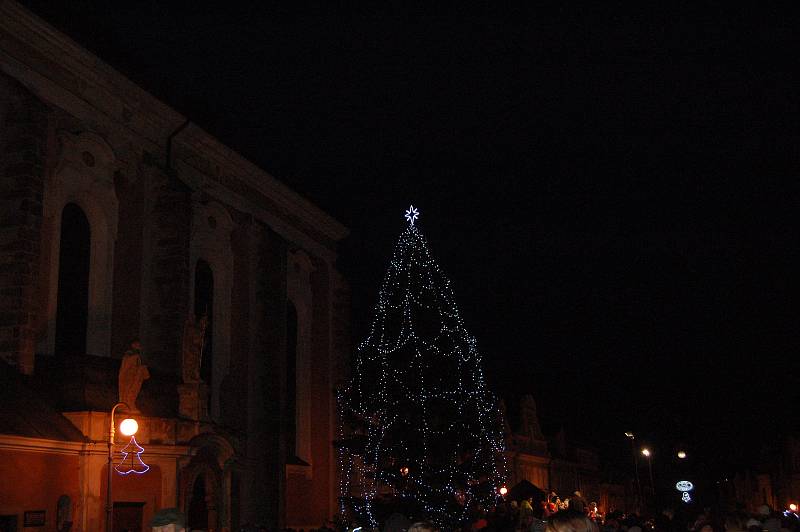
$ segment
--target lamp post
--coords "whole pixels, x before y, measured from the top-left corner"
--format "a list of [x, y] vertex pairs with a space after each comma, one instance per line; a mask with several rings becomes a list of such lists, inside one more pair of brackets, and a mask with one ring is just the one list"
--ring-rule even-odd
[[641, 504], [642, 497], [642, 493], [640, 480], [638, 468], [638, 459], [634, 441], [636, 436], [631, 432], [625, 432], [625, 436], [630, 440], [635, 473], [636, 487], [636, 495], [637, 503]]
[[[117, 407], [123, 406], [128, 410], [128, 405], [123, 402], [118, 402], [112, 409], [110, 415], [110, 420], [108, 444], [107, 477], [106, 510], [106, 532], [112, 532], [112, 514], [113, 510], [112, 493], [113, 446], [115, 433], [115, 425], [114, 418]], [[138, 431], [138, 424], [135, 419], [127, 418], [120, 423], [120, 432], [127, 436], [132, 436]]]
[[651, 494], [655, 503], [655, 494], [653, 474], [652, 465], [651, 455], [651, 451], [647, 447], [643, 447], [641, 451], [643, 455], [647, 458], [649, 474], [650, 482]]

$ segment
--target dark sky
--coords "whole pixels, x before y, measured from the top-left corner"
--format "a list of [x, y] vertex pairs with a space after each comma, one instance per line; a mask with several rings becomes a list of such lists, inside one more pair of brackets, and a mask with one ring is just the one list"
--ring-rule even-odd
[[202, 9], [191, 3], [25, 0], [26, 5], [132, 79], [345, 223], [353, 232], [342, 247], [340, 265], [353, 285], [355, 339], [363, 338], [392, 247], [404, 225], [403, 212], [412, 201], [421, 211], [420, 225], [445, 272], [452, 278], [460, 308], [484, 355], [488, 378], [499, 393], [531, 392], [537, 397], [546, 430], [565, 426], [569, 434], [626, 458], [624, 430], [636, 430], [664, 456], [681, 440], [700, 460], [719, 468], [749, 460], [762, 440], [771, 443], [797, 426], [798, 266], [798, 80], [796, 20], [785, 13], [726, 10], [626, 11], [613, 3], [577, 12], [556, 6], [529, 11], [402, 10], [350, 11], [320, 4], [305, 10], [257, 2], [224, 2]]

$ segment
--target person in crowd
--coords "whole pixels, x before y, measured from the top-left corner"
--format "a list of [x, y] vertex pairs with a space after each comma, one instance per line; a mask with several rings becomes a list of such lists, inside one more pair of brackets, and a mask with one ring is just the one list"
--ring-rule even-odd
[[548, 519], [544, 532], [599, 532], [599, 526], [583, 513], [568, 509], [554, 514]]
[[589, 504], [588, 513], [589, 517], [594, 521], [598, 523], [602, 523], [603, 517], [598, 507], [597, 502], [593, 501]]
[[754, 518], [750, 518], [746, 523], [746, 528], [748, 532], [763, 532], [763, 526], [760, 520]]
[[439, 532], [439, 529], [431, 523], [426, 521], [421, 521], [423, 522], [418, 522], [414, 523], [409, 527], [407, 532]]
[[586, 500], [583, 496], [580, 491], [576, 490], [573, 494], [569, 501], [568, 507], [572, 510], [582, 513], [586, 513], [588, 504]]
[[781, 524], [780, 514], [775, 512], [767, 505], [763, 505], [759, 508], [758, 512], [763, 521], [763, 529], [768, 532], [780, 532]]
[[747, 516], [740, 512], [725, 514], [724, 521], [724, 527], [726, 532], [747, 532]]
[[529, 528], [532, 522], [534, 515], [532, 504], [533, 497], [529, 497], [521, 501], [519, 509], [519, 518], [518, 520], [519, 526], [525, 529]]

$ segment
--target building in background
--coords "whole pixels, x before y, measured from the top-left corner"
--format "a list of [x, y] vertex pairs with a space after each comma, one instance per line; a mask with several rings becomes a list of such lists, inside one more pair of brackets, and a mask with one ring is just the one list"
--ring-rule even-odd
[[[119, 399], [118, 378], [122, 355], [138, 340], [149, 374], [135, 400], [140, 428], [136, 436], [150, 470], [143, 475], [113, 476], [115, 528], [144, 524], [160, 508], [177, 506], [189, 515], [191, 528], [235, 530], [244, 523], [315, 528], [336, 512], [336, 467], [331, 443], [335, 430], [334, 386], [341, 378], [348, 341], [348, 288], [336, 268], [336, 247], [347, 231], [339, 223], [18, 4], [5, 0], [0, 7], [0, 376], [0, 524], [12, 530], [34, 520], [44, 521], [41, 530], [55, 531], [72, 521], [72, 531], [103, 531], [109, 411]], [[127, 442], [118, 436], [116, 451]]]
[[788, 436], [771, 446], [765, 446], [762, 450], [758, 467], [754, 470], [740, 471], [728, 477], [722, 478], [717, 481], [722, 501], [731, 507], [741, 503], [748, 511], [755, 512], [761, 505], [767, 505], [776, 510], [785, 511], [793, 504], [800, 506], [800, 436]]
[[606, 480], [597, 451], [590, 446], [577, 444], [568, 440], [563, 429], [549, 439], [542, 433], [534, 398], [530, 395], [524, 395], [517, 404], [513, 404], [510, 412], [504, 403], [507, 465], [509, 475], [508, 484], [511, 489], [523, 480], [531, 483], [545, 493], [552, 489], [563, 499], [571, 497], [575, 491], [580, 491], [589, 502], [596, 501], [604, 514], [611, 509], [630, 511], [634, 508], [632, 493], [621, 484]]

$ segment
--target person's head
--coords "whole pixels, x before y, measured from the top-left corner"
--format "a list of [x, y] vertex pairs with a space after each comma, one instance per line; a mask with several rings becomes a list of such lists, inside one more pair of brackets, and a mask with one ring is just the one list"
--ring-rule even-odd
[[437, 532], [440, 530], [434, 526], [432, 523], [424, 521], [426, 522], [417, 522], [413, 524], [408, 528], [407, 532]]
[[598, 532], [599, 529], [596, 523], [583, 514], [572, 510], [564, 510], [556, 513], [549, 517], [546, 525], [545, 532]]

